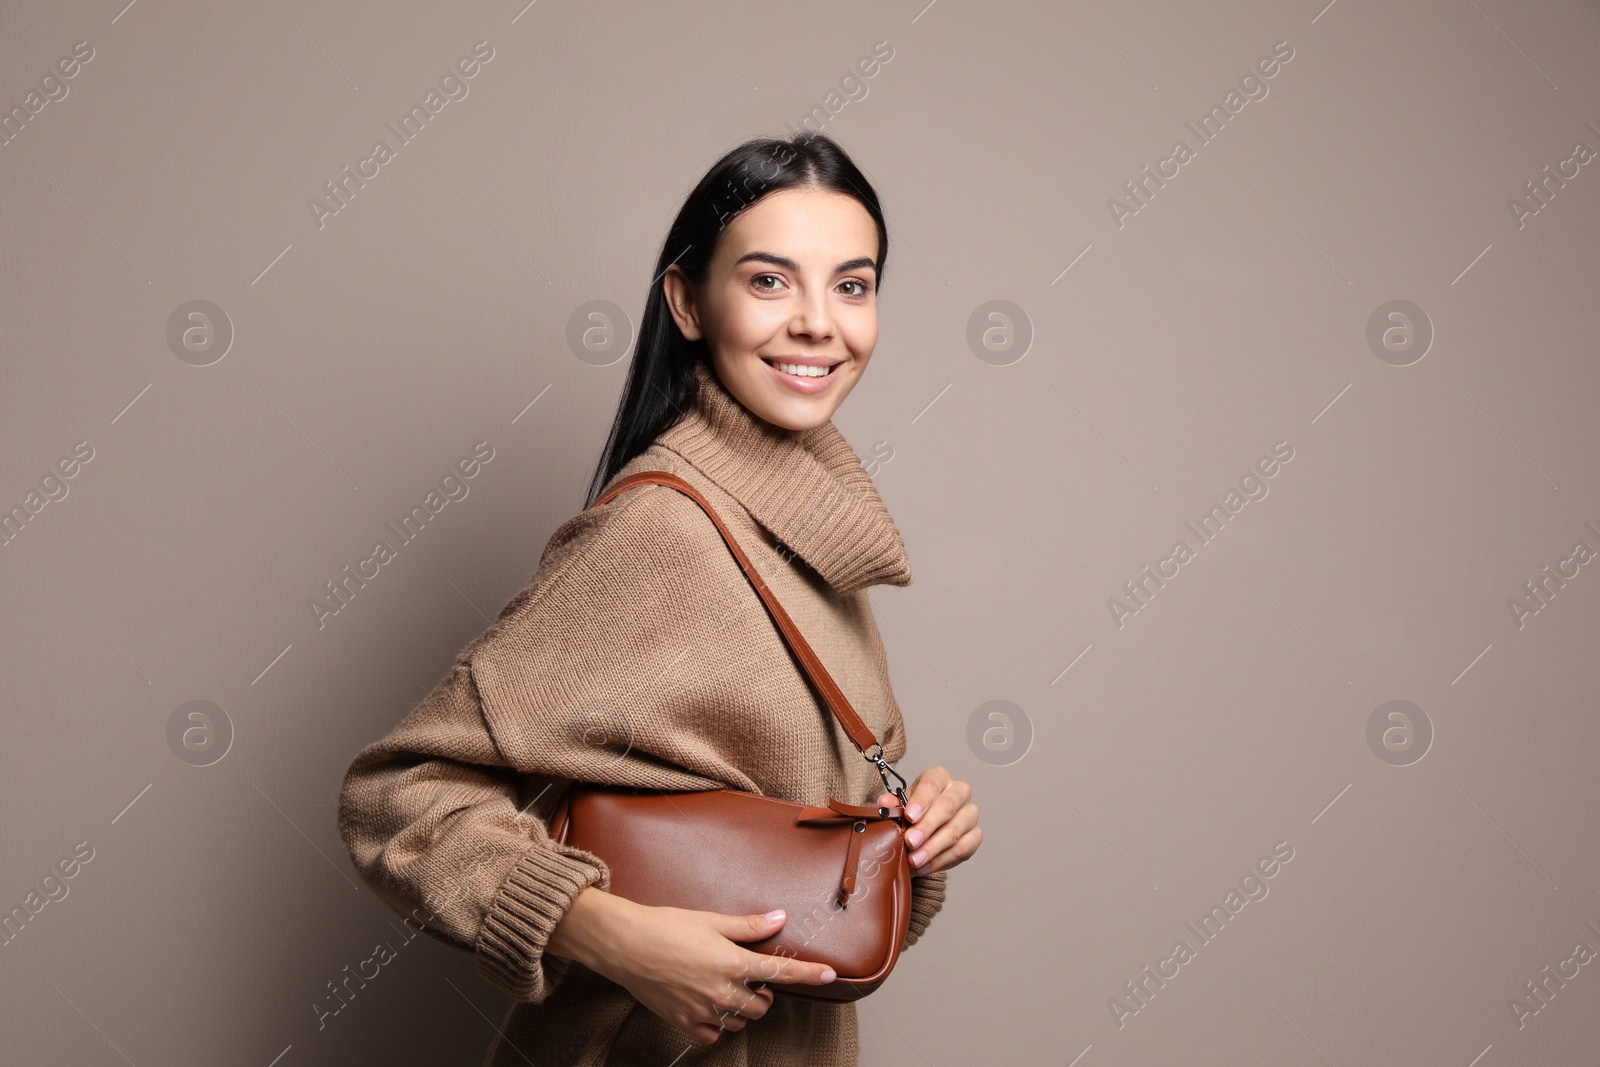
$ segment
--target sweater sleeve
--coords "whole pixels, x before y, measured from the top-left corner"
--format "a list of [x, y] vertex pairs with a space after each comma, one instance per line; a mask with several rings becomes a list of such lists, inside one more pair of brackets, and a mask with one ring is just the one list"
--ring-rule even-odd
[[[911, 947], [922, 937], [934, 917], [942, 908], [945, 902], [949, 869], [926, 875], [912, 874], [911, 914], [902, 950]], [[905, 753], [907, 742], [904, 718], [888, 680], [886, 656], [874, 621], [873, 628], [873, 640], [876, 656], [885, 681], [888, 704], [888, 720], [883, 741], [883, 750], [886, 757], [899, 769], [898, 763]], [[914, 781], [914, 776], [903, 771], [909, 782]]]
[[467, 654], [428, 696], [386, 736], [363, 749], [349, 767], [340, 792], [339, 831], [361, 876], [387, 904], [443, 942], [475, 953], [479, 973], [519, 1001], [540, 1002], [552, 993], [568, 969], [569, 961], [544, 954], [549, 937], [575, 898], [586, 886], [609, 889], [610, 871], [598, 856], [550, 840], [545, 824], [564, 783], [558, 779], [518, 776], [498, 749], [488, 728]]
[[912, 875], [912, 890], [911, 913], [907, 933], [902, 950], [913, 946], [924, 933], [935, 915], [942, 909], [945, 899], [949, 870], [942, 870], [926, 875]]
[[474, 953], [480, 974], [519, 1001], [538, 1003], [550, 997], [570, 968], [569, 961], [544, 954], [550, 935], [586, 886], [611, 891], [611, 872], [600, 856], [550, 839], [549, 818], [570, 783], [618, 781], [668, 790], [715, 787], [719, 782], [677, 770], [657, 746], [684, 733], [667, 700], [693, 694], [682, 684], [639, 687], [684, 653], [663, 639], [680, 635], [666, 620], [676, 620], [711, 549], [722, 550], [720, 540], [697, 545], [680, 517], [695, 503], [663, 487], [641, 487], [571, 518], [552, 535], [535, 575], [503, 609], [497, 622], [459, 653], [450, 674], [386, 736], [362, 750], [347, 771], [340, 797], [340, 831], [360, 875], [397, 913], [414, 915], [437, 939]]

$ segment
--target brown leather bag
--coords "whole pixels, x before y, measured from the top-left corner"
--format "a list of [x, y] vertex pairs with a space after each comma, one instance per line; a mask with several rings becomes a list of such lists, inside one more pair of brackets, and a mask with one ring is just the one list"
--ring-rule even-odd
[[743, 915], [783, 908], [788, 918], [775, 936], [743, 944], [754, 952], [828, 964], [838, 977], [823, 985], [772, 982], [752, 974], [748, 980], [783, 994], [821, 1001], [855, 1001], [878, 989], [897, 962], [909, 925], [911, 892], [909, 851], [904, 840], [905, 780], [883, 758], [881, 744], [863, 722], [709, 503], [685, 480], [666, 471], [642, 471], [623, 478], [597, 499], [596, 505], [640, 483], [667, 484], [691, 497], [712, 519], [816, 689], [862, 755], [876, 764], [885, 786], [900, 802], [888, 807], [850, 804], [829, 798], [825, 806], [809, 806], [738, 790], [663, 792], [582, 782], [571, 783], [552, 814], [549, 830], [552, 839], [590, 851], [611, 867], [610, 892], [642, 904]]

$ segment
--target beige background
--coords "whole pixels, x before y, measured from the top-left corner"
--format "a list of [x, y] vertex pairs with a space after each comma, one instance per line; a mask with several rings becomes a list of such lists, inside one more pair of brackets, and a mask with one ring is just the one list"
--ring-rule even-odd
[[[636, 321], [665, 226], [703, 169], [737, 141], [798, 123], [880, 39], [894, 55], [827, 125], [879, 188], [892, 229], [874, 366], [836, 418], [862, 457], [893, 452], [875, 477], [908, 543], [916, 584], [873, 592], [910, 733], [907, 773], [941, 762], [973, 784], [987, 836], [929, 935], [860, 1011], [865, 1064], [1584, 1064], [1600, 1050], [1600, 965], [1584, 965], [1519, 1027], [1510, 999], [1600, 935], [1595, 694], [1600, 575], [1588, 564], [1520, 627], [1507, 602], [1583, 543], [1599, 551], [1594, 300], [1600, 164], [1587, 163], [1521, 224], [1510, 203], [1582, 143], [1600, 151], [1600, 14], [1593, 3], [987, 4], [466, 3], [462, 4], [113, 2], [9, 5], [0, 17], [0, 106], [14, 107], [82, 40], [95, 55], [0, 151], [0, 508], [18, 507], [80, 440], [94, 455], [0, 552], [5, 689], [0, 908], [18, 907], [79, 841], [94, 856], [0, 953], [0, 1023], [8, 1062], [35, 1064], [476, 1063], [507, 1003], [460, 952], [419, 940], [319, 1031], [313, 1003], [393, 931], [390, 912], [354, 876], [335, 831], [335, 793], [350, 758], [419, 700], [532, 571], [549, 533], [578, 509], [626, 370], [580, 360], [565, 338], [575, 308], [610, 299]], [[321, 630], [307, 604], [482, 439], [495, 457], [428, 529]], [[481, 40], [494, 59], [342, 209], [319, 228], [307, 204]], [[1294, 459], [1120, 629], [1107, 606], [1281, 440]], [[236, 335], [222, 360], [194, 367], [168, 348], [168, 317], [197, 298], [219, 305]], [[1368, 320], [1397, 298], [1420, 306], [1435, 335], [1423, 359], [1396, 367], [1367, 344]], [[219, 705], [234, 731], [224, 759], [194, 767], [167, 740], [173, 713], [191, 699]], [[968, 321], [993, 299], [1015, 303], [1034, 335], [1023, 358], [993, 366], [967, 344]], [[1294, 854], [1209, 945], [1186, 931], [1280, 841]], [[1188, 129], [1282, 40], [1294, 55], [1203, 148]], [[1120, 227], [1107, 203], [1182, 137], [1195, 157]], [[1367, 741], [1368, 719], [1396, 698], [1420, 707], [1434, 738], [1394, 754]], [[1183, 937], [1195, 957], [1121, 1026], [1108, 1002]], [[1010, 748], [978, 745], [991, 699], [1014, 702]]]

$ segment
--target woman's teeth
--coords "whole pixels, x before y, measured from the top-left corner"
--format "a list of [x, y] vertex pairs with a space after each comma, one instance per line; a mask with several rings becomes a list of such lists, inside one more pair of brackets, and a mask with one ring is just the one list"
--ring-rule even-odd
[[785, 373], [803, 377], [810, 377], [825, 376], [830, 373], [832, 368], [779, 362], [773, 362], [774, 367]]

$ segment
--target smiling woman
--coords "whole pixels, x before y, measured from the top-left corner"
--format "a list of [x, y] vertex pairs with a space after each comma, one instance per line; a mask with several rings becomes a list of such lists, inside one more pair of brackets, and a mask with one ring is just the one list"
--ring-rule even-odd
[[[894, 698], [868, 588], [911, 582], [906, 548], [871, 479], [831, 418], [864, 373], [876, 343], [887, 230], [872, 186], [832, 139], [811, 134], [746, 142], [715, 163], [684, 203], [660, 251], [622, 397], [583, 512], [554, 531], [534, 575], [422, 703], [350, 765], [341, 795], [340, 828], [357, 870], [397, 912], [430, 901], [429, 934], [476, 955], [480, 973], [515, 999], [487, 1064], [672, 1064], [725, 1067], [780, 1063], [856, 1067], [857, 1005], [851, 997], [777, 997], [768, 984], [824, 986], [841, 977], [823, 962], [759, 948], [785, 932], [803, 940], [845, 906], [834, 899], [792, 917], [777, 909], [770, 878], [751, 878], [732, 913], [650, 905], [616, 892], [606, 860], [550, 832], [553, 812], [578, 782], [670, 793], [730, 788], [799, 805], [898, 805], [873, 759], [892, 765], [907, 752], [907, 722]], [[972, 856], [982, 839], [969, 785], [934, 765], [911, 782], [894, 860], [912, 871], [902, 951], [919, 941], [944, 903], [948, 870]], [[644, 471], [673, 473], [706, 498], [873, 738], [868, 759], [829, 710], [717, 529], [693, 499], [648, 478], [616, 484]], [[483, 856], [478, 878], [449, 895], [462, 856]]]
[[875, 190], [845, 152], [827, 135], [803, 132], [787, 139], [751, 139], [728, 153], [705, 174], [682, 206], [661, 248], [653, 277], [662, 279], [647, 295], [637, 350], [607, 444], [590, 486], [588, 501], [692, 402], [696, 389], [692, 368], [699, 363], [713, 368], [721, 385], [759, 418], [779, 428], [802, 432], [827, 423], [862, 375], [878, 339], [877, 294], [883, 283], [888, 249], [887, 225]]
[[704, 341], [719, 380], [745, 407], [771, 424], [802, 432], [826, 422], [858, 381], [875, 347], [878, 329], [876, 299], [880, 256], [874, 218], [858, 199], [815, 186], [801, 185], [773, 192], [739, 215], [722, 233], [716, 250], [697, 285], [680, 263], [670, 265], [664, 279], [674, 322], [688, 342]]

